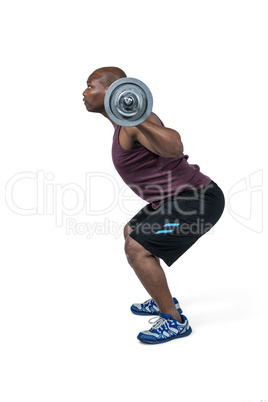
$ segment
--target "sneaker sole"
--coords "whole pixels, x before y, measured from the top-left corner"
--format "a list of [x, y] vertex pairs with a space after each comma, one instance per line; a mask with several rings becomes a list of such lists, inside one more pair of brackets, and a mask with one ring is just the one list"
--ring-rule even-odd
[[185, 337], [191, 334], [192, 332], [192, 330], [190, 326], [189, 328], [185, 333], [170, 337], [171, 338], [164, 339], [153, 341], [149, 340], [145, 340], [138, 336], [137, 335], [137, 339], [144, 343], [151, 344], [155, 344], [164, 343], [173, 340], [173, 339]]
[[[132, 307], [130, 308], [132, 313], [136, 315], [142, 315], [146, 316], [148, 315], [152, 315], [156, 316], [160, 314], [158, 313], [143, 312], [135, 311], [137, 310], [132, 310]], [[183, 312], [181, 308], [180, 307], [177, 311], [180, 313], [178, 314], [182, 314], [182, 312]]]

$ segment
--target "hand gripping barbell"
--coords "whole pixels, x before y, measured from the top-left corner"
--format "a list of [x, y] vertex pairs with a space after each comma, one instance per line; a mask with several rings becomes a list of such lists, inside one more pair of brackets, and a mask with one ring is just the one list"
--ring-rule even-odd
[[111, 84], [106, 93], [104, 101], [104, 105], [106, 112], [111, 120], [117, 124], [124, 127], [136, 126], [142, 123], [148, 118], [152, 111], [153, 103], [153, 97], [148, 87], [140, 80], [133, 78], [126, 77], [118, 80]]

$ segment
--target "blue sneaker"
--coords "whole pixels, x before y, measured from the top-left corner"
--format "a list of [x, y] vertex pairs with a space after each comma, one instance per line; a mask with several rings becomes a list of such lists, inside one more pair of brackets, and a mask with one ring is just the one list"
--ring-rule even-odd
[[[143, 331], [139, 333], [137, 337], [140, 341], [151, 344], [163, 343], [171, 340], [177, 338], [188, 336], [192, 331], [191, 327], [189, 326], [188, 319], [182, 314], [183, 323], [181, 323], [176, 320], [171, 318], [171, 315], [159, 313], [159, 318], [154, 324], [150, 330]], [[151, 323], [152, 318], [149, 322]]]
[[[139, 303], [133, 304], [130, 308], [132, 312], [133, 313], [139, 315], [159, 315], [159, 309], [156, 303], [153, 299], [150, 299], [140, 304]], [[175, 298], [173, 298], [173, 299], [175, 306], [179, 313], [180, 314], [182, 313], [182, 309], [180, 307], [178, 300]]]

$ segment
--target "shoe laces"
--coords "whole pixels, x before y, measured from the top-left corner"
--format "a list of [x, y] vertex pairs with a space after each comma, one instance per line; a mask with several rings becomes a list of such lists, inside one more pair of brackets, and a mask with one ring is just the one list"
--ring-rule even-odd
[[150, 325], [151, 324], [153, 324], [152, 328], [150, 329], [155, 330], [157, 330], [161, 328], [162, 326], [166, 329], [169, 329], [168, 320], [162, 317], [158, 318], [159, 317], [154, 317], [149, 320]]

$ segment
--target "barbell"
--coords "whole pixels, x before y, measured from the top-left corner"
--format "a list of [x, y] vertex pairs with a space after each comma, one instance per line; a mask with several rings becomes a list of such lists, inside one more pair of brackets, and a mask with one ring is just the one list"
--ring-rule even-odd
[[112, 83], [105, 94], [104, 103], [105, 110], [111, 120], [121, 126], [129, 127], [138, 125], [145, 121], [148, 118], [152, 111], [153, 103], [153, 97], [148, 87], [140, 80], [127, 77], [119, 79]]

